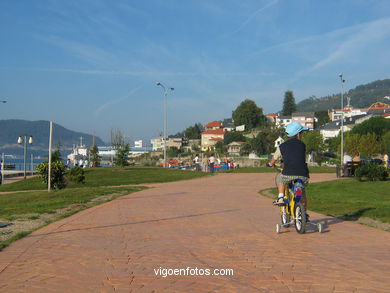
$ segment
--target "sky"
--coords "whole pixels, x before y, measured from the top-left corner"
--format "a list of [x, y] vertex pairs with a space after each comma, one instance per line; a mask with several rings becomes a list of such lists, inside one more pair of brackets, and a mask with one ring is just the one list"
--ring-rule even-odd
[[114, 0], [38, 0], [0, 0], [0, 99], [8, 102], [0, 104], [0, 119], [51, 120], [69, 129], [94, 134], [109, 142], [111, 129], [119, 129], [129, 141], [142, 139], [147, 143], [163, 131], [164, 111], [164, 91], [156, 82], [175, 89], [167, 94], [168, 134], [174, 134], [198, 122], [205, 123], [230, 117], [233, 110], [245, 99], [252, 99], [266, 113], [281, 111], [285, 91], [292, 90], [297, 102], [314, 95], [319, 97], [340, 92], [339, 72], [344, 74], [345, 90], [380, 79], [390, 78], [390, 1], [386, 0], [246, 0]]

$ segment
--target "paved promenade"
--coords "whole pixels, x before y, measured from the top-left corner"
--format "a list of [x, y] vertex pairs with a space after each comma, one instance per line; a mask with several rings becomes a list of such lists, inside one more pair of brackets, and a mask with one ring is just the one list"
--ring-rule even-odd
[[[271, 205], [272, 200], [258, 195], [258, 190], [274, 186], [274, 174], [221, 174], [212, 177], [164, 184], [155, 184], [153, 188], [119, 198], [113, 201], [84, 211], [45, 227], [16, 242], [0, 253], [0, 292], [236, 292], [390, 292], [390, 233], [350, 222], [342, 222], [311, 212], [311, 218], [317, 221], [328, 222], [326, 232], [321, 234], [311, 231], [303, 235], [297, 234], [293, 228], [284, 233], [275, 234], [275, 225], [279, 220], [278, 210]], [[156, 276], [155, 269], [184, 269], [188, 267], [194, 270], [234, 269], [234, 276]], [[333, 180], [334, 174], [312, 174], [312, 181]]]

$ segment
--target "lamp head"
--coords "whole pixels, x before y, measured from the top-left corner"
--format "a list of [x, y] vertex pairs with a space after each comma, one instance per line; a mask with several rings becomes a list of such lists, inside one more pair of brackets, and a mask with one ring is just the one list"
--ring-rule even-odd
[[157, 87], [158, 86], [162, 84], [160, 82], [156, 82]]
[[29, 139], [29, 144], [32, 144], [33, 142], [33, 137], [31, 135]]
[[169, 89], [173, 91], [174, 89], [175, 88], [171, 88]]
[[18, 142], [17, 140], [18, 144], [20, 144], [22, 143], [22, 138], [20, 135], [18, 138]]

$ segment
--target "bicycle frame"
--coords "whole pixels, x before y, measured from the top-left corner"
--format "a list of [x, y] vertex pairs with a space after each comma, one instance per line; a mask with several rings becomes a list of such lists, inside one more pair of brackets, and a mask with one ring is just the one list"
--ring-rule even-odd
[[[276, 230], [278, 234], [281, 227], [289, 227], [290, 225], [294, 225], [298, 233], [302, 234], [306, 232], [306, 225], [309, 224], [317, 226], [319, 232], [321, 233], [323, 229], [322, 223], [315, 224], [307, 220], [306, 209], [304, 205], [301, 201], [305, 195], [304, 190], [304, 182], [300, 179], [294, 179], [289, 182], [285, 187], [284, 197], [283, 198], [284, 204], [279, 204], [281, 219], [281, 224], [276, 224]], [[281, 173], [283, 171], [278, 168], [277, 171]]]

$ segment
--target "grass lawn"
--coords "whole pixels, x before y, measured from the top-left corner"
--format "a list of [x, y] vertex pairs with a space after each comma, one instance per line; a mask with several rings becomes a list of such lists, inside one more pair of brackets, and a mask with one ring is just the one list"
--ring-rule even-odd
[[[309, 209], [322, 214], [337, 217], [346, 220], [357, 220], [361, 217], [366, 217], [386, 223], [390, 223], [390, 181], [364, 182], [359, 182], [355, 179], [349, 179], [345, 180], [339, 180], [317, 183], [312, 183], [308, 186], [307, 191], [309, 203]], [[276, 196], [276, 187], [272, 192]]]
[[[267, 167], [253, 167], [249, 168], [243, 168], [226, 171], [223, 172], [234, 173], [269, 173], [276, 172], [275, 169]], [[309, 167], [309, 172], [312, 173], [334, 173], [336, 172], [336, 168], [332, 167], [323, 166], [319, 167]]]
[[18, 215], [29, 214], [33, 214], [54, 213], [56, 210], [61, 209], [73, 204], [84, 204], [89, 202], [96, 197], [107, 195], [114, 195], [116, 197], [145, 189], [146, 187], [136, 186], [134, 187], [94, 188], [72, 188], [49, 192], [45, 191], [38, 191], [4, 194], [0, 194], [0, 219], [11, 221]]
[[[103, 167], [101, 168], [91, 168], [85, 169], [85, 184], [77, 184], [70, 182], [67, 187], [69, 188], [82, 187], [88, 187], [111, 186], [136, 184], [169, 182], [173, 181], [197, 178], [210, 175], [210, 173], [197, 172], [191, 171], [171, 169], [167, 169], [156, 167], [128, 167], [124, 168], [110, 167]], [[36, 177], [0, 186], [0, 192], [5, 191], [34, 190], [47, 189], [47, 187], [38, 176]]]

